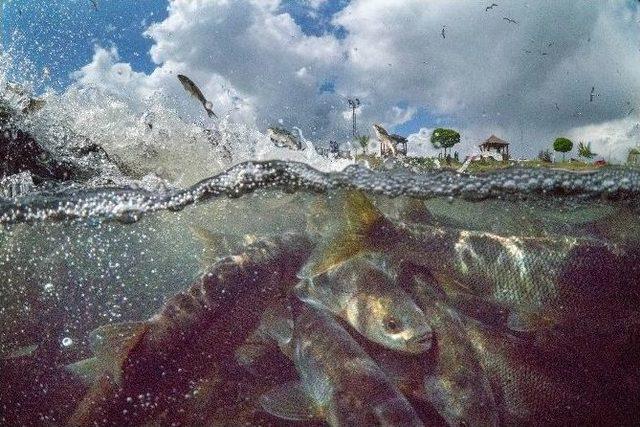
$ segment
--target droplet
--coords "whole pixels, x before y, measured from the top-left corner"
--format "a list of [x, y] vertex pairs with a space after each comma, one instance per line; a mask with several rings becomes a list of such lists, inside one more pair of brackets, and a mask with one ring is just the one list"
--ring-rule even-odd
[[64, 337], [62, 341], [62, 345], [65, 347], [68, 347], [72, 345], [73, 344], [73, 340], [69, 337]]

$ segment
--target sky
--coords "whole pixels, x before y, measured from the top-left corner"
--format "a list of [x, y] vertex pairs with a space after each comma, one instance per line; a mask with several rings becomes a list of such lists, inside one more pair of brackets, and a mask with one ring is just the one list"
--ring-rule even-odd
[[457, 149], [464, 155], [476, 150], [477, 145], [493, 133], [512, 143], [511, 152], [517, 157], [534, 156], [560, 136], [591, 143], [594, 151], [605, 158], [624, 158], [628, 149], [640, 143], [640, 2], [633, 0], [502, 0], [495, 8], [485, 9], [492, 2], [469, 0], [177, 0], [97, 0], [98, 10], [94, 10], [90, 0], [3, 0], [2, 46], [30, 64], [17, 69], [37, 75], [46, 67], [49, 76], [40, 84], [60, 92], [77, 85], [92, 86], [140, 99], [162, 91], [170, 101], [182, 96], [176, 73], [190, 75], [213, 104], [215, 110], [261, 130], [275, 124], [303, 129], [305, 136], [324, 145], [329, 139], [346, 140], [350, 138], [351, 112], [346, 99], [356, 97], [362, 102], [358, 110], [358, 133], [369, 134], [373, 123], [381, 123], [392, 131], [409, 137], [409, 152], [415, 154], [432, 154], [428, 136], [435, 127], [451, 127], [461, 132], [463, 141]]

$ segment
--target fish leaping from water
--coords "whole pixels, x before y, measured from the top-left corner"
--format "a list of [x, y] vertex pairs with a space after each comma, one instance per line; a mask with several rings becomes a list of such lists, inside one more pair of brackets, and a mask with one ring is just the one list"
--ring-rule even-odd
[[191, 79], [184, 75], [178, 74], [177, 76], [180, 82], [186, 91], [200, 102], [203, 106], [205, 110], [210, 118], [214, 117], [217, 118], [217, 116], [212, 110], [212, 103], [207, 100], [204, 96], [202, 92], [198, 87]]

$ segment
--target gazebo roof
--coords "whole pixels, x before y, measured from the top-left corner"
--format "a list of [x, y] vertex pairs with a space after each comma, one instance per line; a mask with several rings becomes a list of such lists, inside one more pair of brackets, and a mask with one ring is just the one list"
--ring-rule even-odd
[[397, 142], [404, 143], [408, 142], [408, 139], [400, 135], [396, 134], [392, 134], [389, 137]]
[[494, 135], [491, 135], [486, 141], [479, 145], [482, 147], [482, 146], [495, 147], [504, 147], [509, 145], [509, 143], [499, 138]]

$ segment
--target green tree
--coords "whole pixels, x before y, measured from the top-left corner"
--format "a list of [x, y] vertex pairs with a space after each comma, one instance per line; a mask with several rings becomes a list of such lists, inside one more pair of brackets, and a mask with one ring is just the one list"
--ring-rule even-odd
[[444, 149], [444, 154], [446, 157], [447, 149], [452, 147], [460, 142], [460, 135], [457, 131], [450, 129], [440, 128], [436, 128], [432, 133], [430, 140], [434, 148], [439, 149]]
[[584, 144], [586, 143], [582, 142], [579, 142], [578, 147], [578, 155], [586, 159], [590, 159], [596, 156], [597, 154], [591, 151], [591, 143]]
[[369, 135], [361, 135], [354, 138], [359, 144], [362, 148], [363, 150], [363, 154], [366, 154], [366, 149], [369, 143], [370, 137]]
[[573, 149], [573, 142], [567, 138], [562, 137], [555, 139], [553, 146], [554, 150], [563, 154], [563, 163], [565, 160], [565, 154]]

